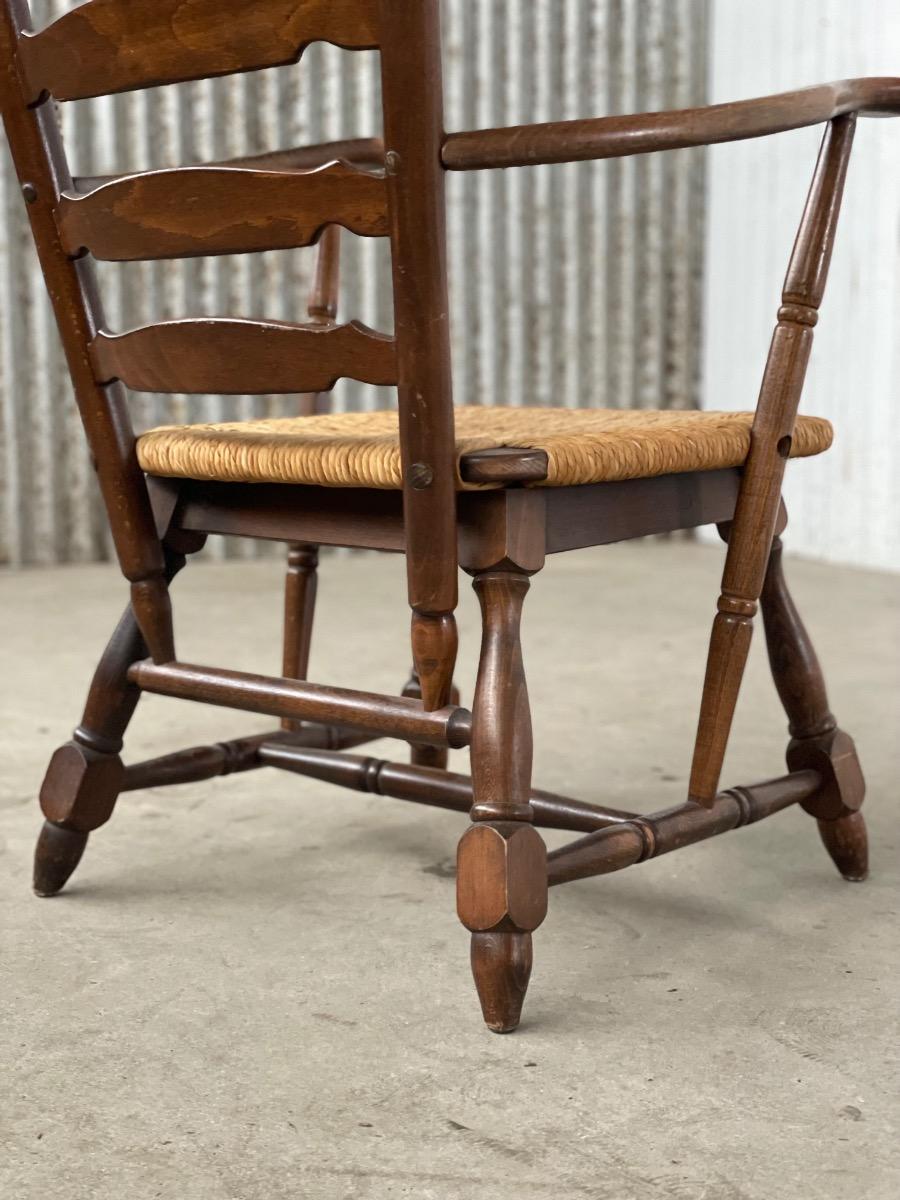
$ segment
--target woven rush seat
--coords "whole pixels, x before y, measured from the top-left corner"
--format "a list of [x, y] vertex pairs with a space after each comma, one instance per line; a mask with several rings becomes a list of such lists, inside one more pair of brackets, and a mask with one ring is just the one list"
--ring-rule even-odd
[[[456, 448], [458, 460], [470, 452], [506, 447], [544, 450], [548, 457], [548, 477], [537, 486], [567, 486], [740, 466], [747, 459], [753, 413], [539, 408], [463, 407], [456, 409]], [[150, 474], [203, 480], [395, 489], [402, 487], [397, 411], [378, 411], [200, 425], [158, 427], [138, 439], [138, 457], [142, 468]], [[811, 456], [829, 449], [833, 429], [824, 418], [799, 417], [791, 448], [791, 457]], [[458, 471], [458, 487], [466, 490], [480, 486], [463, 483]]]

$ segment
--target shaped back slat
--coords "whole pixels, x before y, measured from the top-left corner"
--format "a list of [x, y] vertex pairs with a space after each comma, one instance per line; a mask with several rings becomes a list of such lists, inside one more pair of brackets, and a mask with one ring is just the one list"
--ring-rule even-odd
[[121, 334], [98, 333], [88, 348], [98, 383], [107, 383], [118, 380], [135, 391], [195, 394], [297, 394], [329, 391], [341, 377], [375, 385], [392, 386], [398, 382], [395, 341], [356, 322], [342, 326], [298, 325], [289, 323], [223, 319], [190, 319], [150, 325]]
[[346, 49], [378, 49], [377, 0], [91, 0], [36, 33], [24, 35], [19, 46], [31, 103], [47, 92], [59, 100], [75, 100], [142, 88], [295, 63], [311, 42], [326, 41]]
[[151, 172], [120, 178], [84, 195], [72, 192], [62, 195], [59, 208], [60, 231], [65, 250], [73, 256], [86, 249], [99, 259], [114, 261], [150, 260], [295, 248], [314, 244], [325, 225], [337, 224], [359, 235], [386, 236], [389, 231], [385, 179], [338, 162], [312, 172], [270, 171], [223, 167], [191, 167]]

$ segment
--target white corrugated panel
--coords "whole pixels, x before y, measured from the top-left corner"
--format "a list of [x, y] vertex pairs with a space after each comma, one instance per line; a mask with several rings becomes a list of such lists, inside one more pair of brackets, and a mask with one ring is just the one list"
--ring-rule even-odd
[[[641, 160], [450, 177], [449, 186], [454, 352], [457, 402], [589, 406], [685, 407], [698, 404], [700, 297], [704, 189], [701, 151]], [[447, 124], [456, 129], [697, 104], [706, 99], [706, 0], [445, 0]], [[40, 277], [36, 270], [18, 188], [2, 150], [0, 231], [0, 455], [0, 563], [80, 561], [110, 556], [104, 524]], [[297, 67], [70, 105], [63, 112], [75, 173], [147, 169], [380, 131], [378, 57], [315, 45]], [[313, 251], [176, 263], [102, 267], [109, 324], [119, 329], [164, 316], [224, 313], [303, 319], [307, 272]], [[345, 241], [342, 314], [390, 330], [391, 292], [386, 245], [347, 237]], [[210, 420], [294, 411], [292, 398], [133, 397], [138, 428], [167, 421]], [[334, 404], [346, 407], [384, 406], [392, 397], [354, 384], [341, 384]], [[75, 5], [71, 0], [37, 0], [36, 25]], [[259, 553], [246, 543], [231, 553]]]
[[[792, 550], [829, 561], [900, 570], [900, 338], [900, 121], [862, 119], [858, 126], [834, 260], [801, 411], [830, 417], [836, 427], [836, 446], [826, 457], [790, 466], [785, 494], [792, 519], [785, 542]], [[708, 156], [709, 187], [704, 407], [750, 409], [755, 403], [782, 282], [822, 133], [816, 128], [713, 149]], [[759, 95], [845, 77], [900, 74], [900, 7], [895, 0], [756, 0], [752, 5], [714, 0], [711, 97], [717, 101]]]

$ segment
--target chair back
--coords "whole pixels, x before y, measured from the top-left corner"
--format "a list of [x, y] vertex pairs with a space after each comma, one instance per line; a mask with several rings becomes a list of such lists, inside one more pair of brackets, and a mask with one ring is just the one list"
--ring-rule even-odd
[[[456, 603], [455, 474], [441, 146], [443, 134], [439, 1], [429, 0], [92, 0], [33, 32], [26, 0], [1, 0], [0, 49], [4, 61], [0, 105], [123, 568], [131, 580], [160, 574], [160, 551], [122, 385], [135, 391], [241, 394], [302, 394], [328, 392], [341, 377], [398, 388], [411, 604], [421, 612], [449, 612]], [[254, 162], [183, 166], [76, 184], [70, 173], [52, 104], [295, 63], [315, 41], [381, 52], [385, 159], [377, 169], [338, 157], [288, 167], [276, 155]], [[391, 239], [396, 332], [392, 335], [318, 316], [306, 325], [229, 316], [165, 321], [130, 330], [110, 330], [105, 322], [90, 260], [156, 260], [298, 248], [313, 244], [333, 225], [362, 236]]]

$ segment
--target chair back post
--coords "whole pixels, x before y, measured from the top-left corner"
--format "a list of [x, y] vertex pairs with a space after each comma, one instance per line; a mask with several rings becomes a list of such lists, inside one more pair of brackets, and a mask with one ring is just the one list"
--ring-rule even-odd
[[690, 779], [689, 800], [709, 807], [714, 803], [744, 671], [778, 517], [785, 466], [788, 459], [820, 307], [823, 301], [855, 130], [855, 113], [834, 118], [826, 128], [814, 176], [789, 266], [751, 434], [751, 443], [731, 528], [721, 590], [712, 631]]
[[398, 396], [407, 552], [409, 600], [413, 613], [413, 653], [427, 709], [441, 707], [449, 698], [456, 652], [456, 627], [452, 615], [457, 603], [456, 464], [451, 372], [444, 171], [440, 157], [444, 140], [440, 10], [439, 0], [379, 0], [386, 173], [390, 206], [398, 376]]
[[0, 7], [0, 107], [12, 156], [26, 203], [38, 255], [47, 284], [121, 568], [131, 585], [135, 614], [151, 653], [158, 662], [174, 659], [174, 653], [164, 551], [157, 532], [145, 478], [137, 462], [135, 440], [124, 389], [118, 384], [103, 386], [97, 383], [85, 348], [104, 323], [92, 266], [86, 258], [72, 259], [63, 250], [56, 218], [61, 192], [72, 184], [53, 106], [46, 97], [31, 106], [20, 53], [21, 36], [31, 23], [26, 0], [2, 0]]

